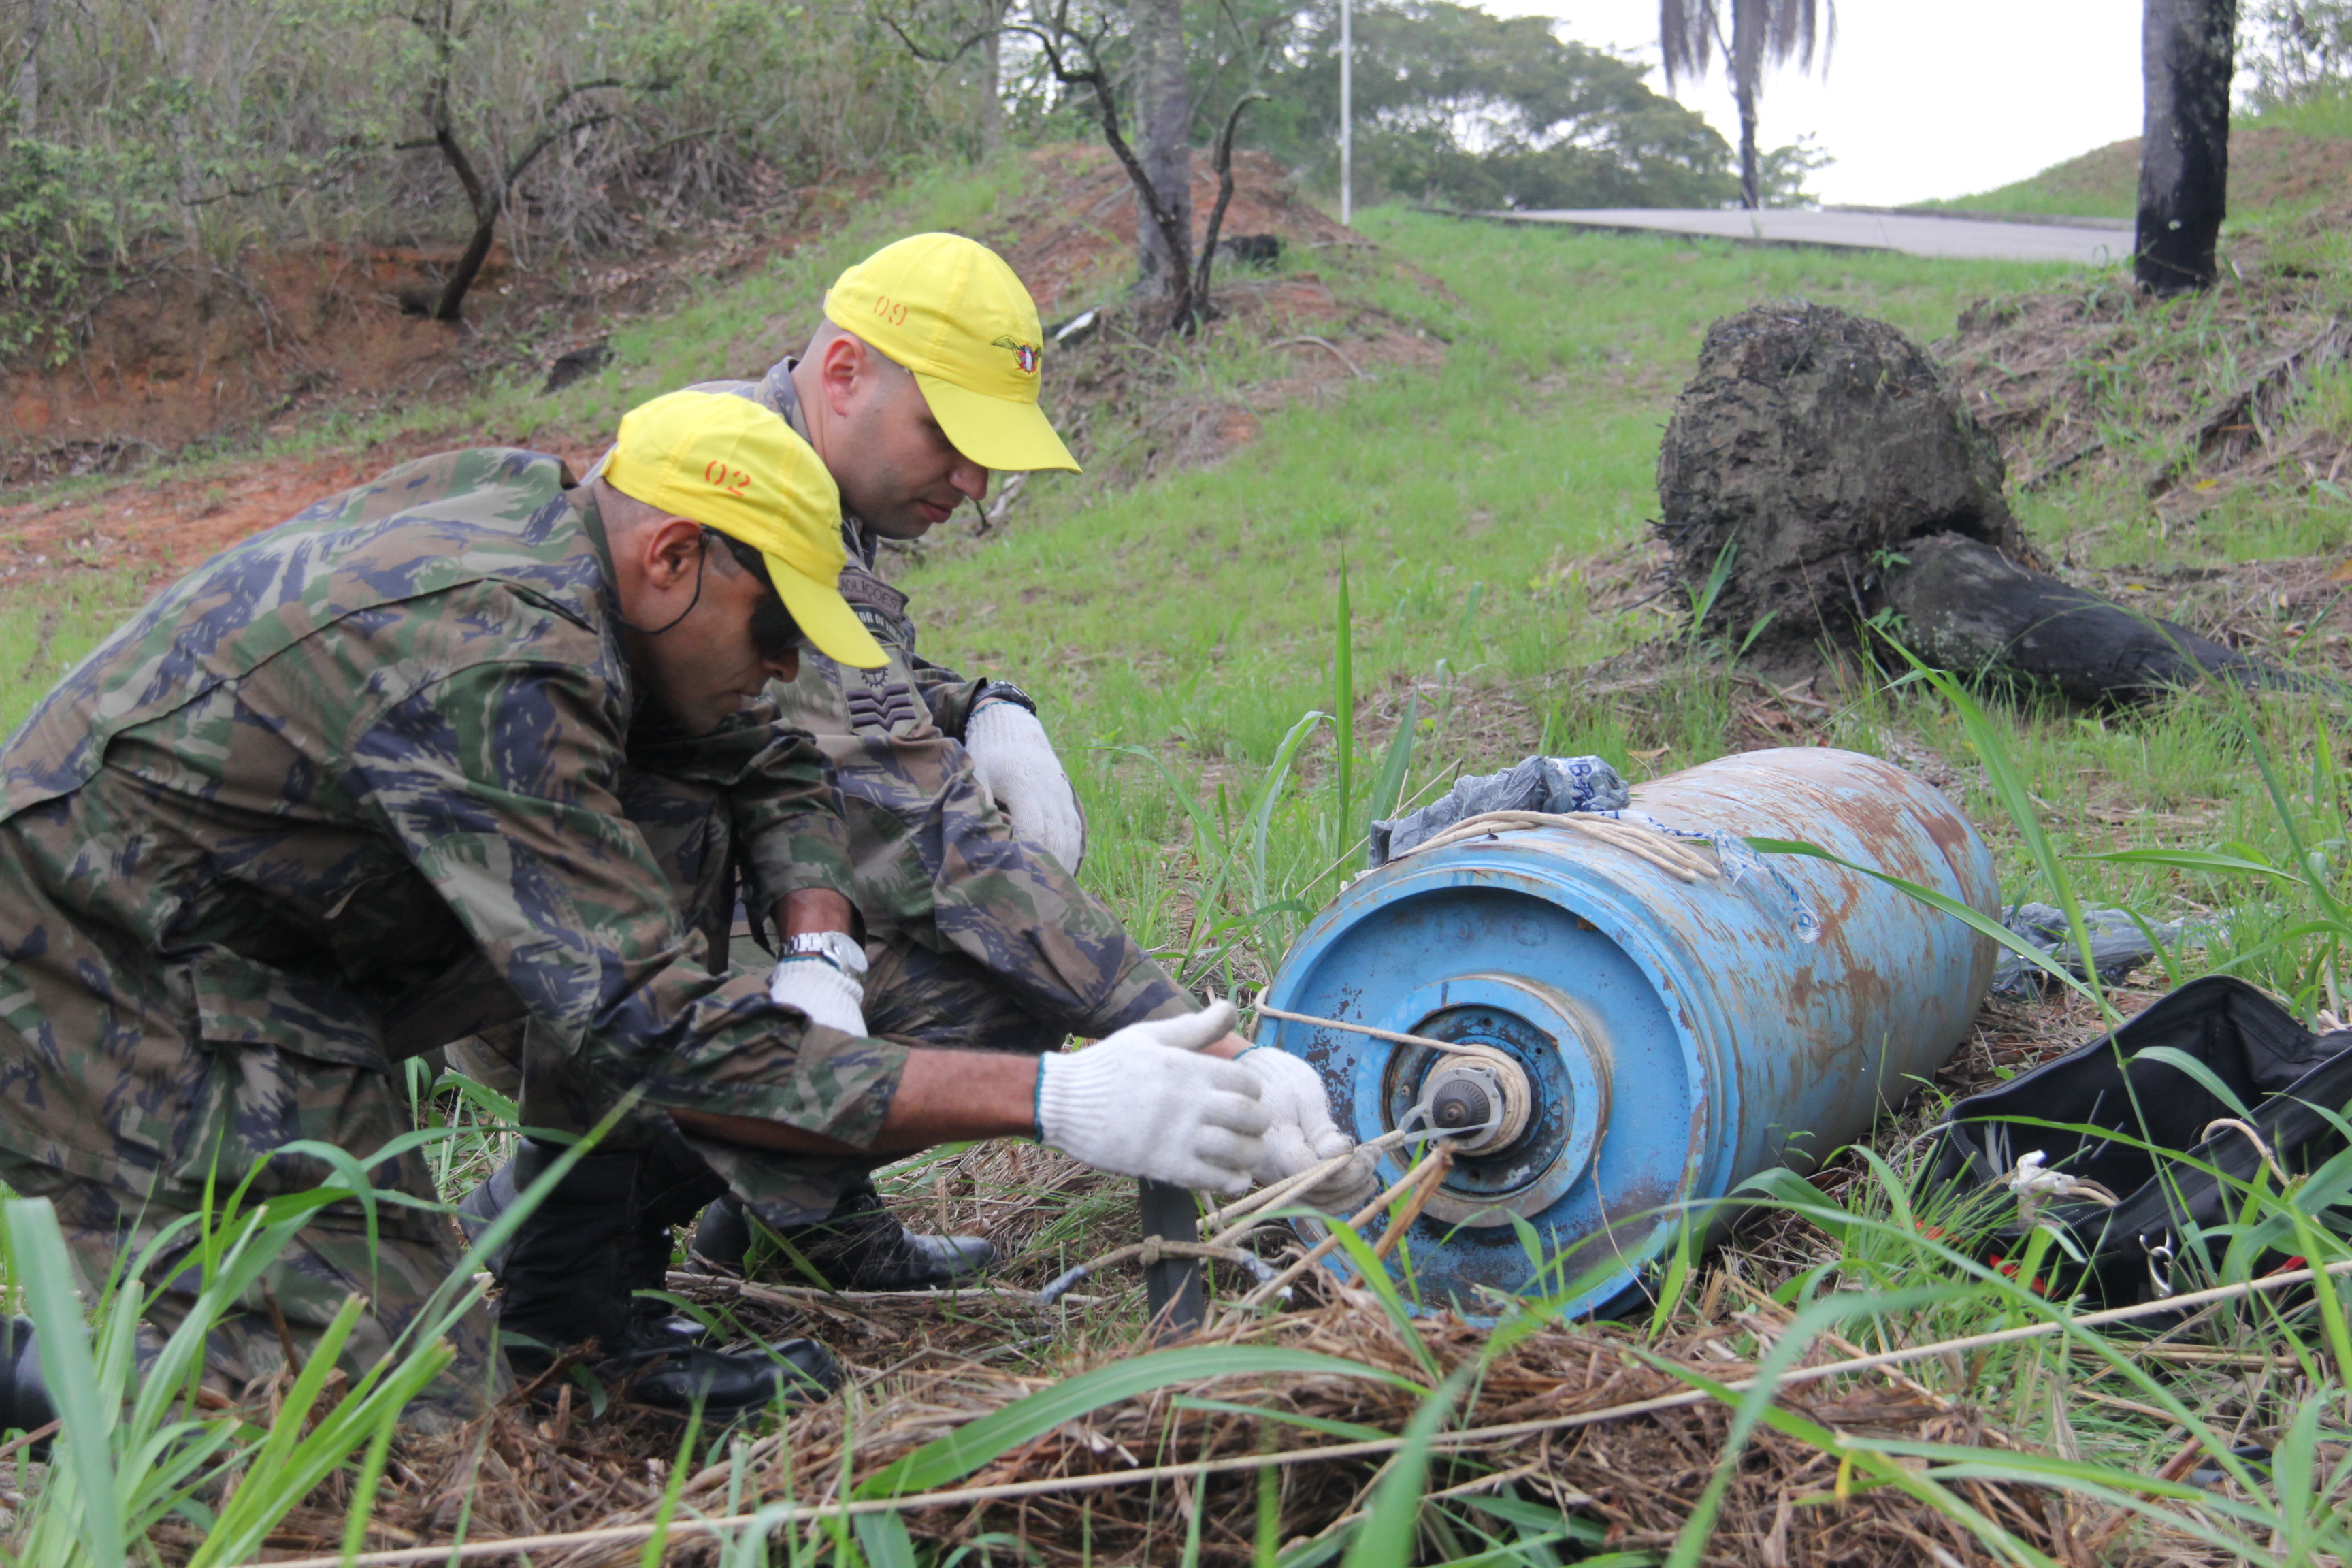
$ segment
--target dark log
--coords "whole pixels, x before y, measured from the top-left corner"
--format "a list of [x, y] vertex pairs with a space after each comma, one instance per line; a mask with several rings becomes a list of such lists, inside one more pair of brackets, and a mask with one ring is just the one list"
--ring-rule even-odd
[[1788, 679], [1828, 645], [1865, 651], [1882, 627], [1927, 662], [1967, 675], [2005, 671], [2084, 701], [2138, 701], [2219, 676], [2252, 688], [2340, 693], [2337, 685], [2252, 659], [2210, 639], [2067, 584], [2043, 571], [2004, 498], [2000, 452], [1932, 360], [1892, 326], [1800, 301], [1753, 308], [1713, 323], [1662, 443], [1658, 471], [1662, 536], [1673, 551], [1671, 574], [1722, 646]]
[[1696, 368], [1663, 437], [1657, 470], [1661, 536], [1674, 552], [1675, 574], [1698, 601], [1721, 562], [1729, 574], [1708, 605], [1707, 628], [1737, 647], [1752, 637], [1758, 655], [1810, 657], [1823, 639], [1851, 643], [1855, 626], [1881, 607], [1876, 586], [1887, 561], [1913, 540], [1945, 531], [1969, 535], [2022, 560], [2032, 548], [2003, 499], [2003, 458], [1936, 363], [1894, 326], [1798, 300], [1752, 308], [1715, 322], [1707, 331]]
[[1884, 582], [1887, 603], [1902, 618], [1894, 634], [1925, 661], [1961, 673], [2008, 671], [2042, 682], [2080, 701], [2140, 701], [2219, 676], [2258, 689], [2330, 691], [2333, 684], [2254, 660], [2179, 625], [2142, 614], [2017, 563], [1990, 545], [1948, 531], [1908, 542], [1902, 547], [1906, 563], [1889, 570]]

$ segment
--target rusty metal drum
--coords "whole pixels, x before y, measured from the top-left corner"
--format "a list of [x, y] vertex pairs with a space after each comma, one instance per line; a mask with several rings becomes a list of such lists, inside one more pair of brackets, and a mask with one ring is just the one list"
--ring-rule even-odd
[[[1631, 1306], [1686, 1213], [1774, 1163], [1806, 1169], [1859, 1135], [1951, 1058], [1989, 986], [1996, 947], [1963, 922], [1871, 876], [1808, 856], [1749, 857], [1744, 839], [1795, 839], [1994, 914], [2000, 892], [1989, 851], [1971, 826], [1937, 789], [1885, 761], [1840, 750], [1803, 747], [1730, 756], [1637, 786], [1633, 809], [1679, 835], [1721, 836], [1723, 875], [1686, 882], [1624, 847], [1560, 826], [1502, 832], [1408, 855], [1356, 880], [1312, 923], [1265, 994], [1272, 1008], [1484, 1048], [1472, 1057], [1268, 1016], [1258, 1037], [1311, 1063], [1323, 1077], [1338, 1121], [1362, 1141], [1469, 1104], [1486, 1130], [1480, 1147], [1465, 1146], [1395, 1257], [1409, 1260], [1410, 1299], [1484, 1317], [1511, 1295], [1572, 1296], [1571, 1310], [1604, 1313]], [[1395, 1181], [1415, 1152], [1411, 1143], [1383, 1157], [1382, 1177]]]

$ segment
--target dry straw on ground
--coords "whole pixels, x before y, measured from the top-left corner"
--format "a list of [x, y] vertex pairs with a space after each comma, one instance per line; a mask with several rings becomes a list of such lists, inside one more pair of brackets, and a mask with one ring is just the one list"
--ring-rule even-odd
[[[590, 1426], [564, 1410], [536, 1420], [511, 1411], [444, 1439], [408, 1446], [370, 1546], [449, 1541], [464, 1500], [472, 1499], [470, 1540], [646, 1522], [659, 1507], [666, 1470], [636, 1455], [650, 1433], [623, 1426]], [[1121, 1337], [1092, 1342], [1078, 1332], [1052, 1369], [1008, 1371], [934, 1345], [896, 1364], [857, 1367], [851, 1393], [744, 1447], [740, 1462], [723, 1451], [685, 1484], [678, 1516], [747, 1512], [782, 1494], [822, 1504], [892, 1459], [1072, 1373], [1134, 1351]], [[1342, 1428], [1396, 1433], [1418, 1405], [1410, 1388], [1364, 1376], [1250, 1375], [1219, 1377], [1114, 1404], [1011, 1450], [959, 1485], [979, 1487], [1328, 1446]], [[1465, 1510], [1501, 1489], [1597, 1521], [1620, 1548], [1661, 1547], [1673, 1538], [1725, 1450], [1728, 1412], [1713, 1402], [1481, 1445], [1474, 1457], [1438, 1456], [1429, 1488]], [[1983, 1560], [1965, 1533], [1916, 1501], [1885, 1489], [1841, 1492], [1837, 1457], [1767, 1432], [1744, 1455], [1706, 1562], [1883, 1564]], [[1202, 1562], [1250, 1563], [1259, 1511], [1257, 1474], [1247, 1472], [906, 1513], [916, 1538], [957, 1542], [1002, 1531], [1047, 1563], [1157, 1562], [1179, 1554], [1198, 1512]], [[1740, 1306], [1718, 1321], [1647, 1350], [1630, 1331], [1586, 1326], [1541, 1332], [1494, 1365], [1460, 1424], [1479, 1426], [1540, 1421], [1689, 1392], [1662, 1361], [1726, 1382], [1752, 1373], [1730, 1342], [1773, 1319]], [[1339, 1356], [1402, 1380], [1426, 1381], [1419, 1353], [1368, 1295], [1334, 1286], [1320, 1305], [1215, 1334], [1215, 1342], [1286, 1346]], [[1837, 1390], [1799, 1389], [1783, 1405], [1839, 1432], [1968, 1444], [2002, 1441], [1972, 1413], [1890, 1373]], [[1366, 1458], [1276, 1468], [1283, 1541], [1310, 1539], [1360, 1516], [1380, 1465]], [[2050, 1496], [1985, 1483], [1968, 1483], [1969, 1500], [2022, 1538], [2063, 1560], [2066, 1510]], [[1439, 1314], [1414, 1325], [1423, 1350], [1446, 1371], [1479, 1352], [1485, 1331]], [[330, 1504], [291, 1520], [274, 1544], [326, 1552], [340, 1543], [341, 1518]], [[593, 1542], [533, 1561], [581, 1568], [638, 1562], [641, 1542]], [[950, 1321], [950, 1340], [971, 1342], [981, 1324], [908, 1302], [892, 1315]], [[1008, 1339], [1041, 1324], [1015, 1309], [985, 1326]], [[689, 1558], [711, 1548], [681, 1541], [673, 1551]], [[934, 1337], [908, 1320], [906, 1343]]]
[[2204, 510], [2237, 487], [2254, 482], [2343, 482], [2352, 460], [2345, 432], [2324, 420], [2298, 416], [2294, 406], [2303, 393], [2352, 353], [2352, 333], [2321, 269], [2306, 264], [2302, 255], [2343, 229], [2352, 214], [2336, 207], [2283, 222], [2259, 240], [2239, 240], [2228, 247], [2226, 274], [2211, 292], [2179, 300], [2151, 300], [2123, 281], [2103, 276], [2074, 287], [1981, 303], [1962, 313], [1955, 336], [1937, 345], [1977, 417], [2000, 440], [2012, 485], [2028, 492], [2065, 478], [2107, 473], [2137, 479], [2163, 514], [2175, 522]]

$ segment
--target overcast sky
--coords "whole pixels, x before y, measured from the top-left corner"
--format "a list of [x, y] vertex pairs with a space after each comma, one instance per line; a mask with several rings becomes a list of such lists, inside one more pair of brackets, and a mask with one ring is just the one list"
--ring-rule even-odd
[[[1828, 202], [1890, 205], [1995, 188], [2095, 147], [2139, 133], [2141, 116], [2139, 45], [2142, 0], [1975, 0], [1957, 7], [1916, 0], [1839, 0], [1835, 44], [1826, 75], [1769, 74], [1759, 114], [1759, 143], [1768, 151], [1808, 132], [1838, 162], [1814, 175], [1810, 186]], [[1486, 0], [1494, 14], [1555, 16], [1578, 42], [1623, 48], [1655, 65], [1657, 0]], [[1738, 122], [1718, 64], [1706, 80], [1682, 84], [1675, 96], [1701, 111], [1736, 148]]]

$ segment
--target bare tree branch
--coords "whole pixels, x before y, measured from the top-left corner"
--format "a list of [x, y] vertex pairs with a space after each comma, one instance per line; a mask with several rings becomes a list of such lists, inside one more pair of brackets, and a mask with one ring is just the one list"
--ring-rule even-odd
[[1194, 289], [1202, 313], [1206, 314], [1211, 300], [1211, 275], [1220, 228], [1235, 186], [1232, 170], [1233, 143], [1242, 115], [1252, 103], [1269, 98], [1267, 93], [1254, 89], [1246, 93], [1233, 106], [1220, 139], [1215, 157], [1215, 167], [1219, 181], [1219, 195], [1205, 227]]
[[426, 92], [426, 117], [432, 134], [429, 143], [407, 143], [395, 150], [428, 144], [437, 147], [462, 186], [475, 220], [473, 234], [444, 284], [430, 314], [443, 322], [461, 321], [464, 300], [488, 258], [499, 217], [509, 209], [514, 187], [531, 164], [559, 139], [616, 118], [616, 110], [596, 110], [558, 121], [561, 110], [574, 99], [588, 92], [636, 87], [641, 90], [660, 90], [670, 83], [654, 79], [637, 84], [615, 76], [567, 84], [540, 106], [541, 132], [535, 140], [504, 166], [495, 184], [486, 183], [457, 138], [451, 101], [454, 47], [464, 34], [457, 15], [457, 0], [441, 0], [436, 15], [431, 6], [421, 7], [407, 18], [433, 41], [435, 69]]

